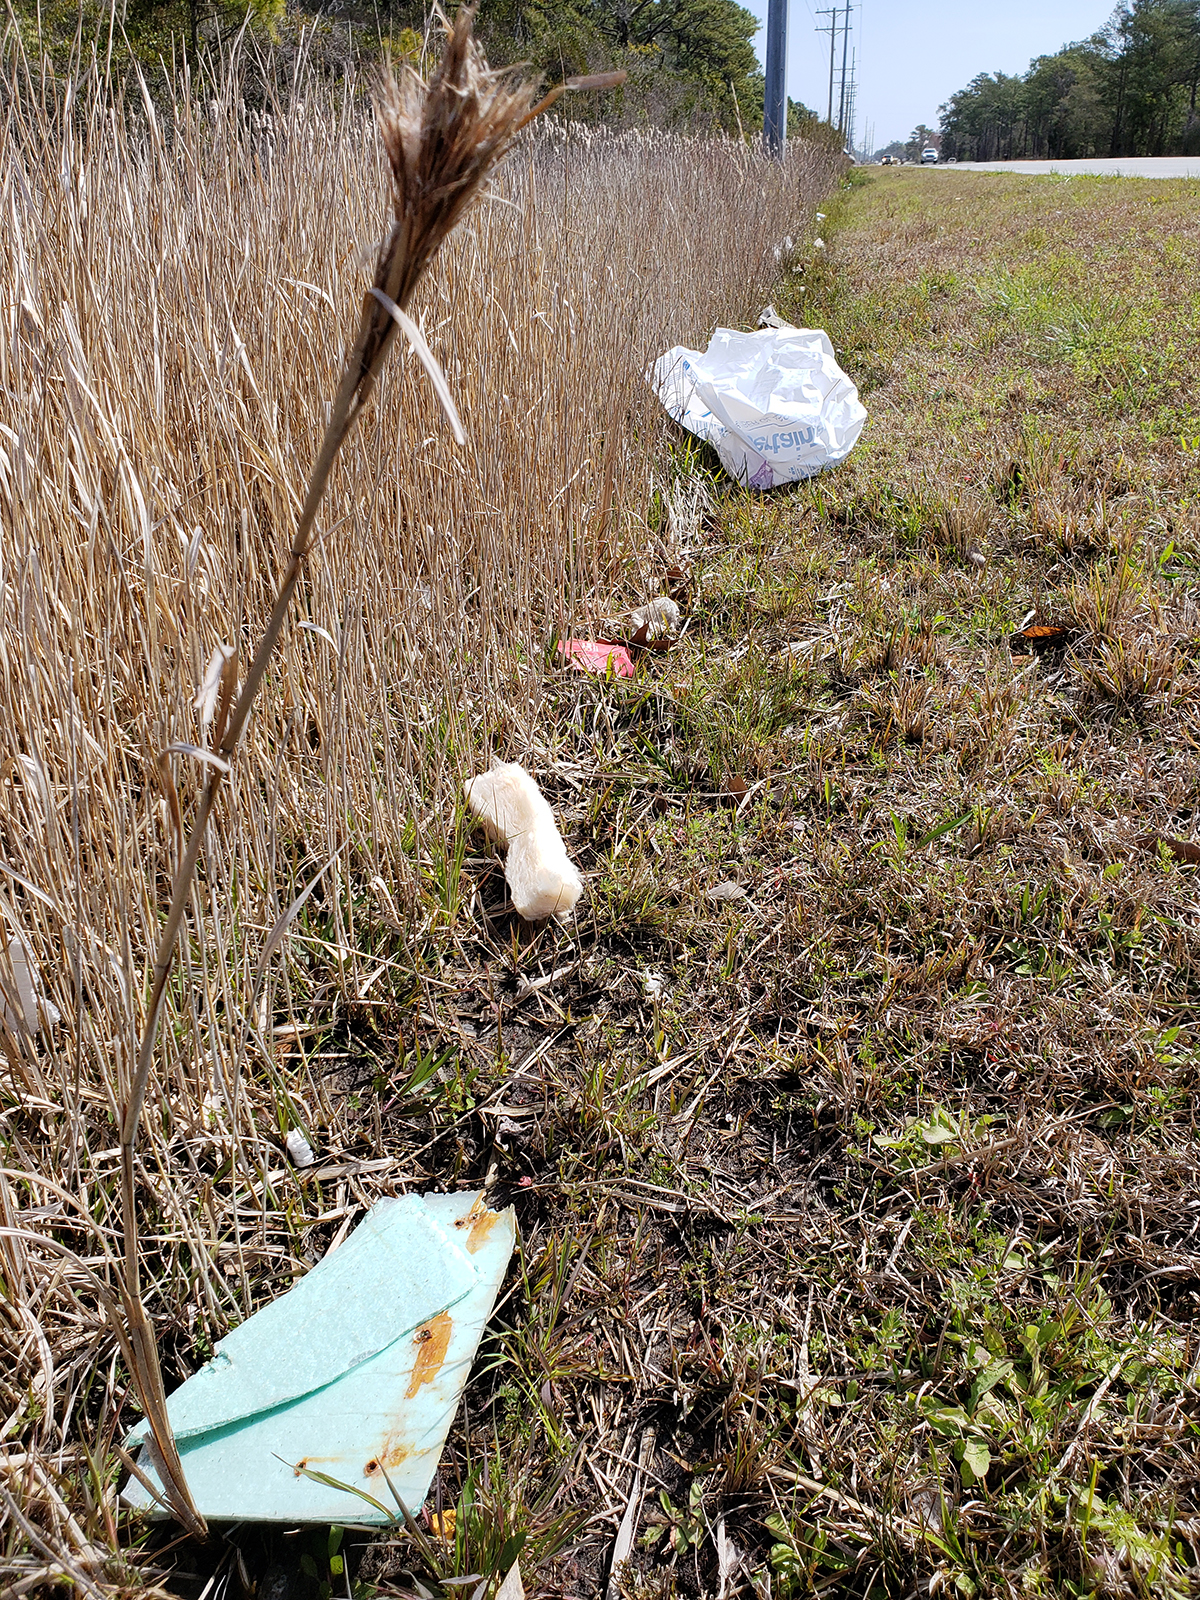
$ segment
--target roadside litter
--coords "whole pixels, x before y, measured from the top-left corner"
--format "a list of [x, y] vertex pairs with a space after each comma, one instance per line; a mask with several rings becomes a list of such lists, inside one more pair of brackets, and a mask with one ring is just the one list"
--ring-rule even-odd
[[315, 1162], [315, 1154], [305, 1135], [298, 1129], [292, 1129], [287, 1134], [284, 1142], [287, 1153], [294, 1166], [301, 1169], [311, 1167]]
[[[8, 919], [0, 918], [0, 995], [0, 1024], [15, 1036], [21, 1029], [33, 1040], [43, 1028], [50, 1033], [57, 1027], [61, 1019], [58, 1009], [45, 995], [40, 969], [30, 943], [24, 933], [16, 929], [9, 931]], [[3, 955], [7, 955], [8, 971], [4, 967]]]
[[727, 472], [740, 482], [762, 490], [807, 478], [841, 462], [855, 445], [867, 417], [855, 387], [838, 364], [826, 333], [784, 325], [747, 333], [717, 327], [705, 352], [676, 346], [656, 361], [650, 381], [671, 418], [715, 448]]
[[521, 916], [531, 921], [570, 914], [583, 890], [582, 880], [567, 855], [566, 848], [550, 808], [532, 776], [519, 763], [498, 763], [492, 770], [469, 781], [464, 788], [468, 805], [494, 841], [506, 845], [505, 876], [514, 906]]
[[[421, 1510], [515, 1242], [514, 1210], [492, 1211], [481, 1193], [394, 1197], [378, 1202], [350, 1237], [287, 1292], [252, 1316], [217, 1344], [215, 1358], [172, 1394], [166, 1407], [194, 1503], [208, 1520], [387, 1524]], [[130, 1435], [129, 1448], [142, 1447], [137, 1466], [146, 1483], [132, 1475], [122, 1494], [129, 1505], [153, 1509], [161, 1483], [145, 1422]]]
[[626, 648], [615, 642], [603, 640], [560, 640], [558, 644], [559, 653], [569, 665], [580, 671], [604, 673], [611, 669], [616, 677], [634, 677], [634, 664]]
[[681, 631], [682, 621], [679, 607], [672, 598], [664, 596], [652, 600], [630, 612], [628, 621], [633, 630], [631, 641], [636, 646], [666, 647]]
[[[671, 596], [660, 596], [630, 611], [623, 621], [614, 624], [614, 631], [626, 632], [629, 645], [638, 648], [664, 650], [679, 636], [682, 628], [682, 618], [679, 606]], [[558, 650], [565, 662], [577, 670], [603, 674], [611, 671], [614, 676], [627, 678], [635, 675], [634, 662], [626, 646], [611, 640], [572, 639], [558, 642]]]

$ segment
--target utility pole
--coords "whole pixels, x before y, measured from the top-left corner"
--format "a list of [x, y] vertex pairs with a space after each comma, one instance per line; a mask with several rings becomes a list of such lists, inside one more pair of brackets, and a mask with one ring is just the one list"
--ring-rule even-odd
[[832, 21], [828, 28], [818, 26], [817, 31], [830, 33], [830, 58], [827, 114], [826, 121], [832, 126], [833, 89], [835, 66], [835, 57], [838, 8], [820, 10], [816, 15], [832, 17]]
[[854, 150], [854, 133], [856, 120], [857, 98], [856, 51], [851, 53], [851, 62], [847, 93], [846, 120], [846, 147], [853, 156]]
[[846, 102], [848, 47], [850, 20], [851, 0], [847, 0], [843, 30], [843, 46], [838, 128], [844, 135], [846, 120]]
[[787, 135], [786, 46], [788, 0], [769, 0], [767, 25], [766, 78], [763, 139], [765, 152], [770, 158], [782, 161], [785, 152]]

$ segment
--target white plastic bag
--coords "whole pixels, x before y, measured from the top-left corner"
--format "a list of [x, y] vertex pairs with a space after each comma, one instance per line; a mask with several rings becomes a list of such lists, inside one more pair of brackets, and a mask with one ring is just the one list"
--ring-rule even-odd
[[738, 481], [763, 490], [809, 477], [843, 460], [858, 439], [867, 416], [854, 385], [839, 366], [825, 331], [784, 326], [745, 333], [717, 327], [704, 353], [677, 346], [656, 361], [651, 383], [667, 411], [677, 422], [715, 447], [725, 469]]

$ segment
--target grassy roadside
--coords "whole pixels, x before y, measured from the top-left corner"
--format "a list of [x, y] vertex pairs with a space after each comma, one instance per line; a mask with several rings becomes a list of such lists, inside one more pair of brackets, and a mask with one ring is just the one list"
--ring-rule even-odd
[[[786, 496], [743, 494], [677, 440], [628, 594], [673, 588], [689, 615], [685, 639], [622, 683], [545, 669], [527, 709], [500, 721], [494, 753], [529, 763], [554, 801], [589, 891], [577, 926], [531, 930], [509, 915], [499, 864], [476, 834], [429, 868], [422, 920], [397, 915], [386, 881], [316, 893], [297, 914], [281, 980], [294, 1020], [275, 1029], [270, 1068], [279, 1132], [302, 1121], [319, 1153], [315, 1168], [293, 1173], [263, 1135], [251, 1204], [218, 1219], [212, 1199], [223, 1179], [198, 1128], [172, 1132], [163, 1198], [159, 1320], [169, 1387], [207, 1355], [207, 1339], [323, 1253], [385, 1189], [477, 1185], [518, 1206], [520, 1250], [443, 1463], [437, 1500], [456, 1509], [453, 1541], [432, 1542], [442, 1579], [495, 1571], [519, 1553], [529, 1595], [599, 1596], [639, 1459], [646, 1479], [623, 1596], [1188, 1594], [1195, 1588], [1197, 1543], [1196, 938], [1195, 868], [1155, 841], [1194, 838], [1200, 485], [1200, 235], [1195, 186], [902, 172], [867, 176], [825, 209], [826, 252], [780, 286], [779, 310], [828, 330], [872, 417], [847, 467]], [[268, 1562], [300, 1575], [294, 1594], [474, 1592], [434, 1578], [405, 1534], [371, 1547], [321, 1532], [199, 1552], [150, 1533], [133, 1556], [173, 1594], [274, 1594]], [[28, 1491], [56, 1527], [104, 1540], [117, 1513], [100, 1464], [75, 1452]], [[123, 1432], [122, 1385], [85, 1342], [74, 1394], [104, 1393], [96, 1436]], [[348, 1010], [325, 975], [350, 923], [363, 976]], [[3, 1388], [10, 1432], [45, 1405], [35, 1377]], [[1064, 633], [1009, 643], [1028, 613]], [[6, 1350], [29, 1360], [27, 1330], [0, 1323]]]
[[[503, 901], [487, 878], [426, 996], [428, 1024], [462, 1041], [472, 1107], [443, 1098], [430, 1176], [497, 1163], [523, 1219], [522, 1278], [459, 1448], [506, 1464], [502, 1500], [530, 1524], [541, 1593], [596, 1594], [639, 1451], [648, 1451], [650, 1489], [623, 1594], [1189, 1594], [1196, 1578], [1197, 1144], [1194, 1123], [1197, 902], [1194, 869], [1155, 842], [1195, 828], [1196, 565], [1200, 512], [1200, 400], [1191, 350], [1200, 320], [1200, 235], [1193, 186], [897, 173], [856, 183], [821, 227], [830, 249], [776, 301], [797, 320], [826, 326], [872, 417], [848, 468], [784, 498], [733, 493], [685, 451], [650, 560], [687, 573], [690, 632], [634, 685], [565, 681], [552, 688], [540, 769], [591, 882], [586, 927], [532, 939], [482, 911]], [[1009, 642], [1028, 616], [1066, 633]], [[587, 1519], [555, 1556], [564, 1505]]]

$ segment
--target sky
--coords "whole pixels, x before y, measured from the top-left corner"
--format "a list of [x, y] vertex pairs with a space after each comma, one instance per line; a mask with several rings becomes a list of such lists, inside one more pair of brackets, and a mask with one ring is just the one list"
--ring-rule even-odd
[[[920, 121], [936, 130], [939, 106], [980, 72], [1022, 73], [1034, 56], [1053, 52], [1065, 43], [1086, 38], [1105, 25], [1114, 0], [973, 0], [925, 0], [898, 5], [895, 0], [864, 0], [852, 11], [851, 50], [857, 50], [859, 88], [856, 133], [860, 148], [866, 126], [874, 124], [873, 149], [907, 137]], [[824, 115], [828, 106], [830, 34], [815, 32], [815, 23], [827, 25], [830, 19], [816, 14], [834, 0], [789, 0], [788, 53], [788, 95]], [[765, 53], [767, 0], [741, 0], [764, 24], [755, 41], [761, 58]], [[840, 23], [837, 67], [840, 75]]]

